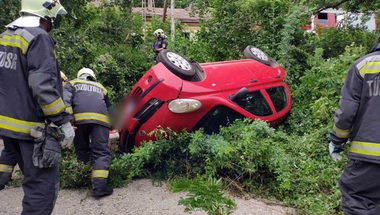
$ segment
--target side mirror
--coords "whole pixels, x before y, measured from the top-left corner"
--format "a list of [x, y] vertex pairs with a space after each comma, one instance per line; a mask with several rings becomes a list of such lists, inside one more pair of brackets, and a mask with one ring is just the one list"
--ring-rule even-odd
[[234, 100], [234, 102], [243, 98], [249, 93], [249, 90], [245, 87], [242, 88], [235, 94], [230, 95], [229, 97], [233, 102]]

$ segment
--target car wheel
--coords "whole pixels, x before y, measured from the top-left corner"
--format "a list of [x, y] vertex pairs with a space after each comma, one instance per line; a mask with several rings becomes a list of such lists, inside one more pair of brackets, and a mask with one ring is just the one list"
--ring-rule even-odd
[[265, 52], [258, 48], [250, 45], [246, 47], [244, 51], [244, 55], [246, 59], [252, 59], [260, 62], [267, 65], [270, 65], [271, 62], [269, 57]]
[[177, 53], [166, 49], [163, 49], [158, 55], [157, 60], [166, 66], [172, 73], [185, 80], [191, 80], [195, 74], [195, 69], [190, 62], [183, 57]]

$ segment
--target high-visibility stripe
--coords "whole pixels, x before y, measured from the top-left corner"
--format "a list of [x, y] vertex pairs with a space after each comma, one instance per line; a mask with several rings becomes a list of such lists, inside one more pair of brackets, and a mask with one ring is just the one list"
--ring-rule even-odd
[[25, 54], [26, 54], [29, 44], [22, 36], [18, 35], [14, 35], [10, 36], [8, 35], [4, 35], [2, 39], [0, 39], [0, 45], [7, 46], [15, 47], [21, 49], [22, 53]]
[[23, 133], [28, 134], [30, 133], [31, 129], [36, 127], [37, 126], [44, 127], [44, 123], [36, 122], [30, 122], [12, 118], [0, 115], [0, 128], [8, 130], [15, 132]]
[[351, 129], [350, 131], [350, 129], [345, 129], [347, 130], [340, 129], [334, 125], [333, 131], [334, 130], [336, 135], [338, 136], [336, 137], [343, 138], [348, 138], [350, 134]]
[[80, 83], [93, 85], [98, 87], [102, 89], [103, 90], [103, 94], [105, 95], [107, 94], [107, 90], [99, 83], [91, 81], [82, 80], [78, 79], [76, 79], [71, 81], [70, 82], [72, 86], [73, 84], [73, 87], [76, 83]]
[[380, 73], [380, 63], [379, 61], [377, 62], [366, 62], [368, 63], [364, 65], [359, 71], [362, 77], [364, 77], [365, 74], [375, 74]]
[[69, 114], [73, 114], [73, 110], [72, 106], [68, 106], [67, 105], [66, 110]]
[[96, 113], [90, 112], [85, 112], [87, 113], [82, 113], [74, 114], [75, 121], [92, 120], [96, 120], [104, 122], [108, 124], [109, 124], [109, 120], [108, 116], [107, 116], [103, 114]]
[[109, 171], [107, 170], [93, 170], [92, 173], [92, 178], [107, 178], [109, 174]]
[[67, 107], [64, 104], [64, 103], [61, 98], [58, 98], [57, 100], [49, 104], [45, 105], [41, 105], [41, 109], [43, 110], [44, 114], [48, 116], [49, 115], [54, 115], [59, 113]]
[[350, 152], [351, 152], [364, 155], [376, 156], [380, 156], [380, 143], [363, 142], [359, 141], [353, 141], [351, 145]]
[[7, 165], [3, 164], [0, 164], [0, 172], [3, 172], [12, 173], [13, 171], [14, 166]]

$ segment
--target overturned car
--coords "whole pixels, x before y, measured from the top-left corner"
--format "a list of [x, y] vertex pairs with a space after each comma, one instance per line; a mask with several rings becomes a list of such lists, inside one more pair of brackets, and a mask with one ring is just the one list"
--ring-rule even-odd
[[261, 50], [252, 46], [247, 46], [244, 51], [245, 59], [205, 63], [194, 63], [190, 62], [176, 52], [169, 50], [162, 50], [157, 57], [159, 63], [153, 66], [138, 82], [123, 102], [120, 119], [120, 138], [119, 146], [122, 151], [129, 152], [135, 146], [139, 146], [142, 141], [154, 140], [155, 136], [147, 135], [157, 127], [168, 128], [178, 131], [186, 130], [193, 131], [203, 127], [205, 134], [219, 133], [220, 126], [227, 126], [237, 119], [245, 118], [266, 120], [271, 126], [275, 126], [284, 120], [291, 110], [291, 95], [288, 87], [284, 80], [286, 73], [278, 63]]

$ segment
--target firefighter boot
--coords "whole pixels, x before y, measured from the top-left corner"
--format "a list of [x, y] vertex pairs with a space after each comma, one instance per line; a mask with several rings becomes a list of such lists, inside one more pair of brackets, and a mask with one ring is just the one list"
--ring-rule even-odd
[[105, 196], [110, 195], [113, 193], [113, 188], [107, 185], [106, 186], [101, 188], [95, 189], [93, 189], [93, 196], [96, 197], [101, 197]]

